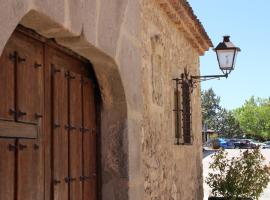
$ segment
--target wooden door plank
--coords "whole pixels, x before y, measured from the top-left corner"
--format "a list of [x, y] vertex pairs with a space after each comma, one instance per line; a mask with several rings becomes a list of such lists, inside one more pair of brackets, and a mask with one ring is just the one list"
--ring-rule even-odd
[[52, 66], [53, 78], [53, 126], [53, 185], [54, 190], [53, 195], [53, 200], [68, 200], [68, 185], [65, 181], [65, 179], [68, 175], [68, 130], [64, 127], [68, 122], [68, 85], [67, 80], [65, 77], [65, 70], [61, 68], [56, 68], [58, 67], [54, 65]]
[[7, 42], [0, 59], [0, 106], [0, 119], [7, 120], [14, 120], [14, 116], [10, 111], [10, 109], [15, 110], [15, 105], [14, 94], [15, 90], [14, 85], [14, 76], [15, 70], [14, 72], [15, 62], [15, 49], [12, 38]]
[[4, 121], [0, 120], [0, 137], [15, 138], [25, 138], [34, 139], [38, 138], [38, 127], [37, 125], [21, 123], [9, 121]]
[[15, 190], [15, 153], [16, 149], [14, 148], [15, 146], [15, 140], [11, 139], [0, 139], [0, 199], [7, 200], [14, 200]]
[[43, 157], [42, 144], [39, 140], [23, 139], [19, 139], [18, 146], [18, 178], [17, 182], [18, 186], [18, 192], [17, 200], [42, 200], [44, 191], [44, 161]]
[[83, 119], [84, 125], [83, 125], [86, 130], [90, 130], [85, 132], [84, 137], [86, 137], [84, 140], [84, 145], [86, 149], [84, 157], [85, 163], [85, 170], [86, 175], [90, 175], [94, 173], [96, 173], [96, 124], [95, 107], [94, 92], [93, 85], [90, 79], [84, 78], [83, 93], [83, 106], [84, 104], [83, 111]]
[[96, 200], [97, 198], [97, 184], [96, 179], [94, 176], [93, 178], [87, 179], [84, 180], [83, 185], [84, 190], [83, 191], [83, 200]]
[[44, 62], [43, 55], [44, 57], [43, 44], [38, 41], [19, 33], [15, 34], [14, 39], [16, 43], [16, 48], [18, 53], [17, 64], [17, 68], [16, 81], [17, 83], [16, 88], [17, 106], [17, 111], [22, 112], [18, 114], [18, 121], [22, 122], [33, 123], [37, 123], [38, 119], [37, 115], [43, 115], [42, 111], [43, 101], [43, 88]]
[[83, 81], [83, 126], [86, 131], [84, 132], [83, 137], [83, 173], [86, 178], [83, 184], [83, 200], [96, 200], [96, 172], [96, 124], [95, 107], [94, 90], [92, 81], [84, 76]]
[[75, 179], [73, 180], [75, 181], [70, 182], [70, 200], [81, 200], [82, 198], [82, 181], [81, 183], [80, 178], [82, 175], [82, 135], [80, 131], [80, 129], [82, 126], [82, 104], [81, 81], [81, 75], [74, 73], [70, 72], [70, 79], [69, 77], [70, 85], [70, 92], [69, 96], [70, 100], [70, 125], [76, 128], [74, 130], [70, 129], [69, 134], [70, 139], [69, 143], [70, 151], [70, 177]]

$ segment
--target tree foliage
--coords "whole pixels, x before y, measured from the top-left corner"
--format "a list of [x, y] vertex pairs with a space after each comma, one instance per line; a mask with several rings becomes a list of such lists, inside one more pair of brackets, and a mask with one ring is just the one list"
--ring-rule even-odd
[[270, 99], [256, 98], [254, 96], [247, 100], [243, 106], [235, 110], [234, 113], [235, 116], [240, 123], [240, 125], [243, 130], [246, 134], [256, 138], [263, 138], [265, 139], [270, 138]]
[[209, 185], [212, 190], [212, 192], [215, 196], [219, 196], [226, 197], [226, 199], [235, 200], [241, 198], [252, 198], [258, 200], [260, 196], [263, 191], [267, 186], [270, 180], [270, 169], [269, 165], [264, 165], [265, 159], [258, 149], [253, 150], [248, 150], [241, 152], [240, 157], [234, 157], [230, 158], [227, 151], [220, 151], [212, 156], [213, 161], [210, 165], [210, 171], [206, 179], [206, 183]]
[[212, 88], [209, 89], [201, 92], [201, 98], [202, 116], [203, 124], [207, 124], [208, 128], [210, 129], [214, 129], [216, 128], [216, 124], [217, 114], [218, 112], [221, 108], [219, 104], [220, 104], [220, 97], [217, 96], [214, 92]]
[[225, 137], [241, 137], [243, 134], [238, 121], [235, 117], [233, 112], [225, 109], [220, 106], [220, 97], [216, 95], [212, 88], [209, 89], [204, 91], [203, 90], [201, 94], [202, 110], [202, 123], [207, 126], [208, 129], [211, 129], [216, 131], [220, 133]]

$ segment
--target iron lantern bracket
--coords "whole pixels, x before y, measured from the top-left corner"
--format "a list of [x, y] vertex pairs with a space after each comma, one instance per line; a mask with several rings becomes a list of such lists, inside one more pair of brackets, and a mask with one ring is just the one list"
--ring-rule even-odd
[[227, 74], [219, 75], [213, 75], [197, 76], [190, 76], [190, 78], [193, 84], [194, 83], [210, 80], [215, 79], [225, 78], [228, 78], [228, 74], [226, 73]]
[[181, 84], [183, 84], [183, 82], [188, 83], [191, 88], [195, 88], [197, 86], [196, 84], [200, 82], [214, 79], [227, 78], [228, 78], [229, 73], [227, 73], [220, 75], [211, 75], [197, 76], [189, 75], [186, 68], [185, 68], [183, 73], [182, 73], [180, 78], [176, 78], [172, 80], [176, 81], [176, 85]]

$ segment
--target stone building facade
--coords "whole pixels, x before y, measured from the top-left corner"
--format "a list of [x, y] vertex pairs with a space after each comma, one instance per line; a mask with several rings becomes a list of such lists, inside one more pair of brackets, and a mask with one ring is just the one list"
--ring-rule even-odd
[[[193, 140], [192, 145], [175, 145], [174, 92], [174, 83], [172, 79], [180, 76], [186, 68], [190, 74], [195, 75], [199, 74], [199, 57], [213, 45], [186, 0], [42, 0], [12, 0], [1, 2], [0, 11], [0, 23], [1, 27], [0, 42], [1, 53], [12, 33], [19, 24], [34, 31], [47, 38], [52, 38], [59, 44], [90, 61], [92, 65], [96, 76], [101, 97], [97, 161], [100, 180], [99, 187], [99, 198], [105, 200], [203, 200], [202, 177], [201, 126], [200, 97], [199, 87], [195, 88], [191, 95], [192, 117], [192, 130]], [[49, 183], [44, 186], [44, 200], [50, 200], [51, 188]], [[49, 169], [45, 169], [45, 181], [50, 178]], [[51, 153], [45, 150], [45, 161], [49, 163], [46, 158]]]

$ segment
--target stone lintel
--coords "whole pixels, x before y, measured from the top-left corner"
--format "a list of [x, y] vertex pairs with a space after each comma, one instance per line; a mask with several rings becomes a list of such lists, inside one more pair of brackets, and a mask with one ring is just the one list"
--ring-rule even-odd
[[161, 8], [173, 22], [177, 27], [179, 30], [183, 31], [184, 34], [194, 48], [198, 51], [199, 55], [203, 55], [206, 50], [207, 52], [209, 48], [213, 46], [212, 42], [205, 30], [203, 26], [197, 17], [194, 13], [191, 7], [187, 1], [185, 0], [157, 0], [158, 3]]

